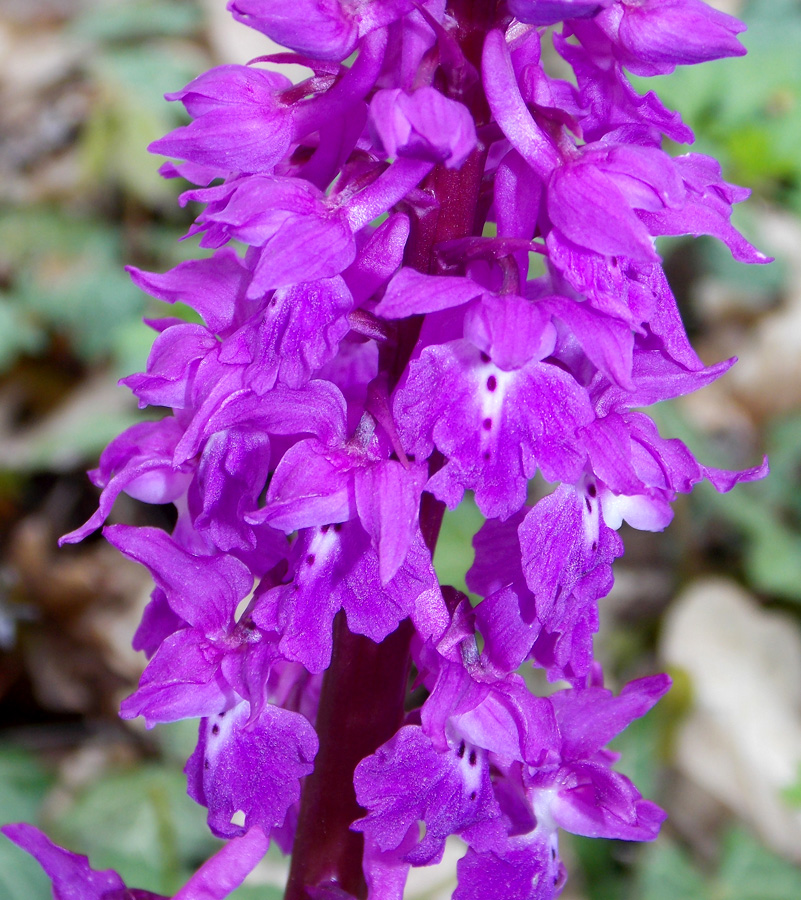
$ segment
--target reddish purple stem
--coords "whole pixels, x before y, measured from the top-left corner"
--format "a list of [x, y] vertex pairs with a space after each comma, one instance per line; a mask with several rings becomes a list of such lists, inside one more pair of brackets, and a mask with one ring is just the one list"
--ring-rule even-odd
[[[343, 610], [335, 617], [332, 661], [324, 677], [316, 726], [320, 743], [313, 773], [305, 780], [285, 900], [308, 900], [307, 888], [334, 884], [360, 900], [368, 895], [362, 870], [363, 834], [351, 831], [350, 824], [365, 813], [356, 802], [352, 775], [357, 764], [390, 738], [402, 724], [410, 664], [409, 649], [413, 628], [408, 618], [380, 644], [349, 631]], [[423, 217], [413, 217], [405, 263], [425, 272], [437, 273], [436, 246], [480, 232], [481, 224], [477, 219], [486, 153], [479, 147], [457, 171], [438, 165], [422, 183], [438, 203]], [[495, 0], [450, 0], [449, 10], [459, 23], [458, 41], [468, 61], [479, 71], [483, 37], [496, 21]], [[399, 323], [397, 344], [382, 349], [381, 365], [392, 388], [397, 382], [413, 351], [422, 321], [421, 316]], [[445, 507], [430, 494], [423, 493], [419, 523], [425, 540], [433, 555]], [[458, 98], [469, 106], [479, 127], [489, 119], [486, 101], [479, 81]], [[432, 474], [444, 460], [437, 452], [428, 463]]]

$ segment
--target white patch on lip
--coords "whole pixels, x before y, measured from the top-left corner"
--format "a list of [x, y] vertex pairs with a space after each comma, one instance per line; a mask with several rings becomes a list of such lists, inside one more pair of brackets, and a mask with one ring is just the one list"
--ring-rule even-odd
[[318, 528], [311, 541], [308, 548], [304, 563], [307, 563], [309, 568], [318, 564], [326, 562], [339, 543], [338, 533], [333, 525], [326, 528]]
[[216, 763], [218, 756], [227, 742], [232, 739], [234, 730], [239, 724], [247, 721], [250, 713], [250, 704], [246, 701], [242, 701], [234, 707], [222, 713], [208, 717], [205, 724], [206, 734], [205, 760], [213, 767]]
[[458, 746], [455, 753], [457, 763], [466, 793], [476, 795], [480, 792], [482, 780], [482, 772], [485, 764], [486, 751], [481, 748], [473, 746], [462, 740]]
[[481, 419], [479, 427], [481, 452], [486, 453], [497, 445], [497, 436], [499, 432], [504, 401], [510, 385], [514, 377], [514, 373], [503, 371], [490, 361], [477, 368], [479, 406]]

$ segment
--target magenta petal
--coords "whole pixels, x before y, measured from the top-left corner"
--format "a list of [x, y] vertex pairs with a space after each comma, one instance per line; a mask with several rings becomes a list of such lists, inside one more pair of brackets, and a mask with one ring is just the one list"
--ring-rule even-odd
[[518, 593], [511, 587], [504, 587], [486, 597], [476, 608], [476, 623], [485, 640], [484, 653], [489, 661], [499, 672], [508, 673], [516, 671], [530, 654], [533, 646], [542, 629], [542, 625], [536, 618], [529, 623], [525, 622], [521, 615]]
[[553, 900], [561, 890], [566, 878], [565, 870], [549, 840], [538, 836], [539, 839], [523, 839], [510, 845], [503, 853], [489, 852], [476, 852], [471, 847], [457, 865], [458, 886], [453, 895], [453, 900], [486, 900], [493, 895], [488, 893], [488, 886], [498, 886], [503, 893], [495, 896], [504, 900]]
[[379, 560], [367, 533], [356, 520], [340, 526], [307, 529], [300, 534], [293, 548], [292, 580], [266, 592], [253, 612], [254, 621], [263, 629], [281, 633], [280, 649], [286, 658], [300, 662], [312, 672], [322, 672], [330, 664], [333, 620], [340, 608], [345, 608], [350, 631], [365, 635], [378, 643], [396, 628], [403, 618], [412, 615], [421, 633], [429, 638], [442, 629], [442, 601], [430, 554], [418, 532], [414, 535], [404, 561], [393, 578], [382, 584], [379, 572]]
[[382, 299], [374, 310], [376, 314], [389, 319], [404, 318], [411, 315], [423, 313], [430, 313], [462, 305], [484, 293], [484, 288], [469, 278], [454, 276], [436, 276], [423, 274], [410, 267], [404, 267], [392, 278]]
[[142, 715], [149, 727], [159, 723], [211, 715], [226, 709], [234, 703], [234, 693], [222, 676], [221, 668], [224, 652], [202, 636], [196, 629], [183, 628], [166, 637], [143, 672], [137, 691], [121, 703], [120, 714], [123, 719], [132, 719]]
[[540, 26], [551, 25], [566, 19], [582, 17], [592, 17], [615, 0], [509, 0], [509, 10], [518, 19], [523, 22]]
[[267, 480], [270, 455], [270, 446], [268, 436], [255, 430], [232, 429], [212, 435], [206, 443], [198, 465], [197, 474], [189, 492], [189, 507], [195, 529], [212, 542], [213, 546], [224, 552], [253, 550], [257, 543], [257, 537], [252, 527], [245, 522], [245, 514], [253, 511]]
[[[302, 388], [311, 378], [313, 372], [328, 362], [336, 355], [340, 342], [350, 330], [346, 315], [353, 309], [353, 299], [343, 279], [337, 276], [330, 278], [307, 282], [276, 290], [267, 304], [257, 324], [243, 329], [245, 339], [251, 349], [251, 362], [244, 377], [258, 394], [265, 394], [277, 381], [293, 389]], [[227, 361], [225, 347], [221, 355], [222, 361]]]
[[708, 234], [718, 238], [728, 246], [734, 258], [741, 262], [755, 264], [766, 264], [772, 260], [748, 242], [731, 223], [732, 205], [747, 198], [749, 192], [723, 181], [719, 163], [710, 157], [692, 153], [677, 158], [675, 162], [687, 188], [687, 201], [681, 208], [667, 208], [655, 211], [639, 210], [638, 216], [652, 235]]
[[378, 91], [372, 99], [370, 109], [371, 121], [387, 156], [429, 160], [453, 168], [461, 167], [478, 142], [472, 115], [463, 104], [447, 98], [434, 87], [427, 86], [408, 93], [397, 88]]
[[448, 459], [448, 464], [431, 478], [428, 489], [453, 508], [460, 500], [465, 489], [475, 490], [477, 503], [484, 516], [506, 518], [522, 507], [528, 480], [539, 466], [546, 480], [577, 480], [583, 467], [583, 457], [575, 442], [575, 428], [593, 418], [584, 389], [562, 369], [547, 363], [533, 362], [516, 371], [504, 372], [468, 341], [456, 341], [425, 349], [418, 360], [411, 363], [409, 380], [395, 398], [395, 416], [405, 448], [418, 459], [426, 459], [434, 444]]
[[558, 163], [558, 156], [555, 148], [531, 116], [521, 95], [506, 42], [502, 32], [493, 29], [486, 37], [483, 50], [482, 69], [486, 94], [491, 109], [499, 125], [510, 142], [541, 179], [545, 182]]
[[554, 707], [559, 728], [562, 735], [562, 755], [564, 760], [575, 761], [592, 758], [595, 753], [627, 727], [633, 720], [642, 716], [670, 689], [671, 681], [667, 675], [656, 675], [629, 682], [617, 697], [604, 688], [594, 687], [558, 691], [549, 698]]
[[566, 767], [559, 779], [562, 783], [551, 803], [551, 812], [557, 825], [572, 833], [590, 837], [626, 840], [653, 840], [658, 834], [660, 826], [668, 815], [654, 803], [643, 799], [637, 789], [626, 777], [603, 766], [590, 762]]
[[676, 64], [693, 64], [725, 57], [745, 55], [746, 51], [735, 35], [745, 31], [745, 25], [734, 17], [712, 8], [701, 0], [645, 0], [636, 4], [621, 3], [623, 14], [616, 29], [615, 37], [622, 51], [622, 63], [636, 73], [648, 75], [655, 71], [664, 72], [671, 71]]
[[421, 465], [402, 466], [398, 461], [386, 460], [358, 470], [355, 479], [355, 498], [358, 513], [363, 526], [370, 535], [378, 552], [381, 582], [385, 584], [395, 575], [405, 559], [414, 533], [417, 529], [421, 494], [428, 477], [427, 468]]
[[[0, 830], [7, 837], [35, 858], [53, 882], [53, 892], [55, 900], [104, 900], [109, 894], [126, 891], [126, 887], [118, 873], [112, 870], [96, 871], [90, 867], [87, 857], [72, 853], [54, 844], [38, 829], [25, 823], [5, 824]], [[155, 900], [156, 895], [150, 895]]]
[[[237, 837], [257, 825], [266, 833], [283, 824], [289, 807], [300, 798], [300, 779], [311, 772], [318, 747], [317, 735], [305, 716], [265, 704], [256, 720], [251, 719], [249, 703], [243, 701], [231, 710], [201, 721], [199, 742], [185, 768], [190, 796], [208, 809], [208, 824], [214, 834], [220, 837]], [[232, 825], [231, 818], [240, 810], [244, 813], [245, 825]]]
[[[543, 184], [538, 180], [532, 178], [529, 166], [516, 150], [511, 150], [504, 158], [497, 170], [494, 187], [494, 204], [499, 235], [527, 239], [532, 239], [538, 218], [543, 192]], [[525, 271], [524, 267], [528, 260], [521, 256], [518, 263], [521, 271]]]
[[237, 369], [232, 374], [229, 383], [222, 379], [214, 385], [198, 408], [175, 450], [174, 461], [177, 465], [197, 455], [206, 439], [215, 433], [234, 427], [249, 428], [275, 435], [316, 434], [327, 444], [343, 440], [345, 431], [346, 402], [338, 388], [328, 380], [315, 379], [298, 389], [277, 385], [263, 396], [242, 385], [243, 373]]
[[203, 630], [209, 636], [224, 633], [232, 622], [237, 605], [250, 591], [253, 585], [253, 576], [244, 564], [231, 556], [198, 556], [188, 553], [160, 528], [135, 528], [122, 525], [108, 526], [104, 532], [105, 538], [127, 556], [148, 568], [157, 584], [163, 589], [173, 610], [187, 622]]
[[552, 623], [552, 615], [558, 616], [580, 580], [598, 568], [606, 568], [622, 551], [622, 544], [617, 536], [601, 519], [599, 501], [588, 496], [583, 496], [567, 485], [560, 485], [552, 494], [539, 501], [529, 512], [519, 529], [524, 571], [529, 588], [535, 598], [537, 618], [544, 623]]
[[368, 810], [368, 815], [356, 821], [352, 827], [362, 832], [382, 850], [393, 850], [403, 841], [411, 825], [421, 819], [426, 825], [425, 837], [405, 856], [412, 864], [423, 865], [438, 861], [443, 851], [445, 838], [476, 824], [497, 817], [499, 813], [493, 794], [486, 757], [466, 752], [463, 745], [439, 754], [431, 741], [418, 726], [405, 726], [388, 742], [356, 767], [354, 781], [358, 802]]
[[748, 482], [761, 479], [769, 475], [769, 466], [767, 457], [764, 457], [763, 462], [759, 465], [743, 471], [731, 471], [702, 466], [705, 477], [714, 485], [716, 490], [722, 493], [727, 492], [740, 482]]
[[157, 422], [143, 422], [132, 426], [112, 441], [101, 455], [98, 469], [93, 470], [90, 475], [94, 484], [102, 488], [98, 509], [84, 525], [60, 538], [59, 544], [76, 543], [101, 526], [108, 516], [118, 495], [124, 491], [134, 498], [151, 503], [163, 503], [175, 501], [184, 493], [191, 479], [191, 472], [188, 466], [173, 466], [172, 457], [183, 432], [175, 418], [168, 417]]
[[228, 7], [236, 20], [264, 33], [279, 44], [316, 59], [339, 61], [348, 56], [355, 48], [358, 35], [358, 25], [354, 15], [340, 0], [300, 0], [288, 6], [284, 0], [229, 0]]
[[587, 356], [604, 374], [621, 387], [627, 390], [633, 389], [632, 376], [634, 337], [629, 325], [597, 311], [587, 303], [582, 303], [557, 296], [541, 300], [540, 306], [565, 323], [575, 336]]
[[200, 362], [218, 347], [217, 339], [204, 326], [183, 323], [167, 327], [155, 340], [148, 357], [146, 373], [130, 375], [121, 380], [139, 399], [141, 407], [149, 405], [171, 407], [178, 410], [188, 406], [192, 380]]
[[514, 294], [499, 295], [485, 294], [479, 304], [473, 304], [466, 312], [464, 323], [465, 338], [490, 357], [502, 369], [508, 371], [520, 368], [532, 360], [542, 360], [553, 352], [556, 341], [556, 332], [544, 306]]
[[197, 311], [203, 318], [210, 331], [217, 333], [223, 332], [231, 326], [235, 319], [238, 301], [251, 274], [233, 250], [225, 248], [218, 251], [210, 258], [184, 262], [164, 274], [150, 273], [131, 266], [126, 268], [135, 284], [142, 290], [167, 303], [183, 302]]
[[639, 220], [621, 191], [610, 177], [590, 162], [581, 162], [556, 168], [548, 188], [547, 205], [550, 218], [558, 232], [574, 245], [607, 256], [624, 256], [645, 262], [654, 262], [658, 259], [647, 229]]
[[289, 533], [298, 529], [347, 521], [357, 514], [353, 480], [354, 461], [346, 452], [329, 449], [315, 438], [296, 443], [285, 453], [275, 472], [268, 488], [264, 510], [250, 519], [266, 521], [274, 527]]
[[200, 868], [178, 892], [173, 896], [172, 900], [222, 900], [243, 882], [246, 877], [255, 867], [267, 851], [269, 844], [269, 836], [260, 826], [254, 826], [240, 837], [236, 837], [229, 841], [208, 860]]
[[150, 152], [190, 161], [200, 165], [214, 167], [223, 175], [232, 172], [254, 173], [271, 171], [289, 149], [292, 131], [291, 110], [279, 101], [280, 92], [292, 86], [286, 76], [259, 68], [236, 65], [227, 65], [211, 69], [193, 81], [182, 90], [166, 96], [171, 100], [181, 100], [194, 120], [190, 125], [180, 127], [150, 145]]
[[152, 590], [151, 599], [144, 610], [140, 624], [132, 640], [133, 649], [144, 652], [150, 660], [164, 640], [169, 636], [187, 624], [170, 608], [163, 590], [157, 587]]
[[518, 535], [518, 528], [524, 517], [526, 508], [504, 521], [497, 519], [487, 519], [473, 538], [473, 545], [475, 552], [475, 559], [466, 576], [468, 589], [486, 597], [506, 586], [523, 580], [520, 556], [520, 545]]
[[408, 216], [398, 213], [391, 215], [372, 232], [368, 228], [359, 233], [364, 242], [354, 263], [342, 274], [352, 294], [356, 305], [360, 306], [388, 281], [402, 263], [406, 242], [409, 236], [410, 224]]

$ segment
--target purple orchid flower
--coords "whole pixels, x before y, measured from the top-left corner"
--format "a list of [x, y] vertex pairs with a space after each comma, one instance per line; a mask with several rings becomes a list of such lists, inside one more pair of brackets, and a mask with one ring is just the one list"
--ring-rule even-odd
[[[104, 537], [150, 571], [156, 585], [133, 643], [149, 657], [137, 690], [121, 704], [124, 719], [142, 715], [148, 724], [199, 718], [199, 741], [185, 768], [190, 796], [207, 809], [210, 830], [230, 842], [177, 893], [178, 900], [223, 900], [274, 840], [293, 856], [287, 900], [401, 900], [409, 867], [436, 863], [453, 833], [466, 842], [454, 900], [553, 900], [568, 877], [558, 852], [558, 831], [625, 840], [655, 839], [665, 814], [614, 768], [607, 742], [651, 707], [670, 686], [666, 675], [640, 679], [611, 694], [592, 655], [600, 602], [613, 586], [613, 563], [623, 552], [620, 524], [660, 531], [670, 522], [674, 497], [706, 478], [721, 492], [767, 474], [766, 463], [738, 473], [706, 467], [680, 441], [662, 436], [643, 408], [703, 387], [726, 372], [732, 360], [706, 367], [692, 349], [655, 247], [657, 235], [713, 235], [742, 263], [769, 261], [731, 225], [731, 210], [748, 192], [726, 182], [716, 161], [696, 153], [673, 158], [662, 149], [663, 138], [690, 143], [693, 132], [651, 92], [641, 97], [626, 78], [743, 53], [740, 22], [695, 0], [520, 0], [468, 4], [455, 0], [230, 0], [232, 16], [290, 49], [254, 62], [298, 63], [312, 74], [298, 84], [255, 64], [218, 66], [174, 94], [192, 119], [150, 147], [174, 158], [161, 172], [193, 183], [180, 200], [203, 205], [189, 233], [214, 253], [161, 274], [129, 268], [134, 283], [160, 301], [190, 305], [202, 324], [167, 317], [149, 322], [157, 334], [145, 371], [123, 380], [142, 405], [165, 408], [161, 419], [132, 426], [110, 444], [90, 477], [101, 490], [98, 512], [62, 541], [77, 542], [106, 522], [120, 493], [178, 510], [173, 532], [111, 524]], [[22, 824], [3, 832], [43, 863], [59, 900], [152, 900]], [[478, 605], [439, 581], [432, 558], [445, 506], [456, 508], [469, 490], [484, 517], [467, 580]], [[530, 664], [570, 686], [538, 697], [516, 670]], [[549, 39], [576, 77], [572, 82], [548, 73], [541, 42]], [[529, 482], [538, 473], [553, 491], [528, 507]], [[528, 277], [533, 253], [542, 263], [538, 277]]]

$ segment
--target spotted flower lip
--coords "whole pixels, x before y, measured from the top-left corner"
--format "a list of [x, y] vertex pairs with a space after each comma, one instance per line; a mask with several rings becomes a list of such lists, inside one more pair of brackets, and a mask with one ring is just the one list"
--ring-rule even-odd
[[[697, 0], [515, 0], [481, 4], [425, 0], [229, 0], [232, 17], [289, 48], [242, 65], [218, 66], [166, 97], [184, 106], [191, 120], [150, 146], [170, 158], [161, 174], [191, 182], [179, 202], [199, 205], [189, 233], [207, 253], [160, 274], [129, 266], [132, 281], [171, 311], [147, 322], [157, 334], [145, 370], [122, 380], [143, 407], [160, 406], [159, 418], [138, 423], [113, 440], [90, 475], [101, 492], [96, 514], [61, 540], [72, 544], [102, 526], [109, 543], [149, 571], [155, 586], [133, 641], [149, 661], [120, 715], [154, 724], [199, 718], [198, 742], [185, 767], [189, 795], [206, 809], [209, 829], [227, 842], [173, 900], [223, 900], [255, 865], [271, 841], [300, 855], [289, 894], [327, 900], [401, 900], [409, 868], [438, 862], [450, 834], [466, 842], [453, 900], [482, 900], [501, 884], [504, 900], [554, 900], [568, 876], [558, 850], [558, 831], [623, 840], [653, 840], [666, 814], [614, 768], [608, 742], [651, 708], [670, 686], [664, 674], [635, 680], [613, 694], [592, 654], [600, 604], [613, 586], [615, 561], [624, 551], [620, 525], [656, 531], [670, 523], [673, 500], [705, 478], [720, 492], [767, 475], [767, 462], [736, 472], [707, 467], [680, 441], [660, 434], [647, 407], [704, 387], [725, 374], [735, 360], [705, 365], [691, 346], [655, 246], [658, 235], [712, 235], [743, 263], [769, 261], [731, 223], [732, 208], [749, 192], [726, 182], [717, 161], [698, 153], [670, 156], [662, 140], [691, 143], [692, 131], [652, 93], [638, 94], [626, 73], [650, 76], [711, 59], [742, 54], [741, 23]], [[30, 825], [7, 825], [3, 833], [40, 861], [62, 900], [161, 900], [53, 844]], [[456, 509], [468, 491], [483, 517], [466, 580], [478, 603], [439, 580], [433, 556], [445, 506]], [[121, 494], [176, 508], [171, 530], [114, 523]], [[539, 697], [517, 671], [523, 664], [539, 668], [559, 689]], [[541, 43], [549, 39], [575, 79], [553, 78]], [[262, 64], [301, 63], [312, 75], [297, 85]], [[198, 318], [180, 319], [173, 305], [188, 306]]]

